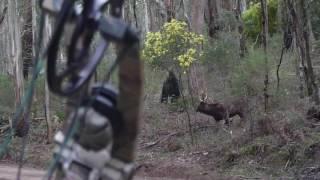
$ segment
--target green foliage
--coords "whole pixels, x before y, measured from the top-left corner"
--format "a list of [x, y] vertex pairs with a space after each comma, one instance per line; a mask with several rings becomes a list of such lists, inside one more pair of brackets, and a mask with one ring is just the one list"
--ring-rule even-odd
[[260, 92], [261, 92], [263, 88], [264, 68], [265, 70], [264, 54], [262, 50], [258, 49], [250, 52], [248, 57], [241, 62], [239, 66], [235, 67], [235, 69], [233, 72], [231, 84], [232, 88], [232, 92], [233, 94], [242, 95], [247, 95], [251, 96], [256, 95]]
[[[245, 28], [244, 29], [247, 36], [253, 39], [255, 39], [262, 31], [262, 20], [261, 9], [261, 5], [260, 3], [256, 3], [243, 13], [243, 19]], [[278, 6], [278, 0], [269, 0], [267, 1], [268, 7], [268, 11], [269, 29], [269, 33], [271, 34], [276, 33], [278, 28], [279, 24], [277, 16]]]
[[12, 81], [9, 77], [4, 75], [0, 75], [0, 104], [1, 108], [0, 113], [10, 113], [11, 109], [14, 107], [14, 103], [15, 95], [13, 89], [14, 89]]
[[146, 37], [145, 44], [143, 51], [143, 58], [149, 63], [154, 66], [159, 67], [163, 69], [169, 69], [173, 67], [179, 67], [183, 69], [189, 68], [191, 64], [201, 56], [201, 52], [198, 51], [198, 47], [203, 44], [204, 38], [200, 35], [188, 31], [187, 24], [183, 22], [176, 20], [172, 20], [171, 22], [164, 24], [160, 32], [149, 32]]
[[233, 11], [226, 10], [222, 9], [220, 14], [219, 15], [217, 19], [216, 25], [220, 28], [221, 31], [226, 30], [226, 31], [235, 30], [238, 28], [239, 24], [238, 20], [237, 20]]
[[66, 116], [64, 111], [56, 111], [55, 114], [57, 116], [58, 120], [62, 121], [65, 120]]
[[203, 51], [202, 62], [203, 62], [209, 66], [215, 66], [222, 72], [230, 72], [230, 70], [233, 66], [235, 63], [239, 62], [239, 42], [236, 35], [234, 35], [230, 33], [222, 33], [219, 33], [219, 35], [215, 40], [207, 42]]
[[313, 30], [314, 34], [317, 39], [320, 37], [320, 1], [318, 0], [310, 0], [310, 6], [309, 4], [310, 10], [310, 17]]

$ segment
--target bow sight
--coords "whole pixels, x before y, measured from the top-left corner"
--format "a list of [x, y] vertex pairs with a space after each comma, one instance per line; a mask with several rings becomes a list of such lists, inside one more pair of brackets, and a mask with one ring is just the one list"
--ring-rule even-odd
[[[134, 46], [139, 40], [136, 32], [120, 18], [123, 0], [85, 0], [81, 1], [71, 0], [43, 0], [41, 6], [47, 12], [55, 16], [56, 20], [55, 29], [47, 50], [47, 75], [48, 85], [51, 91], [61, 96], [70, 96], [82, 91], [96, 69], [111, 41], [129, 47]], [[81, 97], [80, 104], [73, 109], [67, 120], [69, 122], [67, 132], [59, 132], [55, 137], [55, 141], [57, 145], [54, 151], [56, 158], [55, 166], [59, 165], [60, 169], [65, 176], [63, 179], [87, 179], [94, 180], [99, 179], [122, 180], [128, 179], [132, 176], [133, 168], [131, 163], [126, 163], [112, 156], [113, 141], [124, 128], [126, 124], [121, 112], [117, 108], [118, 92], [110, 85], [100, 83], [91, 87], [84, 97]], [[68, 40], [67, 57], [66, 68], [60, 72], [57, 71], [57, 59], [61, 39], [69, 24], [73, 24], [72, 34]], [[121, 78], [138, 83], [136, 97], [133, 98], [133, 104], [139, 105], [138, 101], [140, 94], [140, 81], [141, 77], [139, 73], [131, 72], [130, 78], [124, 77], [120, 77], [120, 87], [121, 85]], [[96, 33], [100, 34], [102, 38], [96, 48], [92, 48], [93, 38]], [[116, 62], [122, 60], [125, 56], [122, 52], [129, 49], [124, 48], [119, 54]], [[127, 89], [122, 87], [122, 93], [128, 95], [132, 89], [129, 85]], [[103, 11], [109, 6], [110, 16], [105, 16]], [[79, 122], [79, 128], [73, 133], [75, 121]], [[52, 173], [50, 170], [48, 177], [50, 180]], [[95, 49], [92, 53], [89, 49]]]
[[[47, 58], [48, 56], [47, 70], [48, 84], [51, 91], [62, 96], [69, 96], [75, 93], [89, 80], [100, 61], [101, 61], [110, 41], [127, 44], [132, 44], [138, 41], [138, 36], [132, 28], [118, 17], [121, 13], [122, 0], [84, 0], [82, 6], [74, 0], [44, 0], [42, 4], [43, 9], [55, 15], [57, 20], [56, 24], [56, 28], [48, 47]], [[63, 34], [65, 27], [67, 23], [74, 23], [74, 28], [73, 32], [67, 53], [67, 69], [58, 74], [57, 71], [57, 56], [59, 48], [59, 44]], [[93, 35], [98, 32], [99, 32], [103, 38], [98, 44], [98, 45], [94, 53], [90, 53], [90, 47], [93, 41]], [[103, 12], [109, 4], [112, 16], [104, 16]]]

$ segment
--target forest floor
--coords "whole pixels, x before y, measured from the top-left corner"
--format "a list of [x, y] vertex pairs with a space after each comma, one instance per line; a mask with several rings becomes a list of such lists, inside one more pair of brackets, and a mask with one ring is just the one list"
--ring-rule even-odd
[[[23, 168], [22, 172], [21, 173], [21, 179], [24, 180], [40, 180], [44, 177], [45, 173], [45, 171], [36, 169], [34, 168]], [[17, 175], [17, 166], [7, 165], [0, 165], [0, 180], [15, 180]], [[138, 177], [138, 176], [133, 179], [134, 180], [183, 180], [181, 179], [161, 178], [147, 177]]]
[[[318, 163], [320, 152], [320, 146], [318, 142], [320, 129], [317, 127], [308, 127], [305, 125], [301, 128], [286, 129], [286, 126], [281, 126], [280, 122], [276, 123], [280, 130], [275, 129], [274, 126], [265, 128], [272, 130], [274, 134], [267, 133], [253, 138], [248, 138], [248, 132], [245, 132], [243, 128], [239, 126], [239, 118], [235, 118], [230, 129], [221, 123], [217, 123], [210, 117], [189, 110], [193, 130], [192, 139], [188, 130], [188, 122], [187, 113], [180, 107], [172, 105], [159, 104], [156, 100], [151, 104], [145, 105], [143, 116], [143, 121], [137, 147], [137, 176], [146, 179], [155, 179], [160, 178], [167, 179], [210, 180], [265, 179], [309, 179], [307, 180], [319, 179], [320, 175], [320, 167]], [[33, 121], [31, 132], [25, 154], [24, 166], [28, 168], [35, 168], [42, 171], [49, 165], [52, 153], [53, 145], [46, 143], [46, 134], [45, 121]], [[16, 138], [13, 143], [9, 152], [5, 158], [0, 161], [0, 164], [8, 164], [16, 166], [19, 158], [19, 150], [21, 146], [21, 139]], [[60, 125], [58, 122], [55, 130], [59, 129]], [[1, 176], [3, 171], [0, 171], [0, 180]]]

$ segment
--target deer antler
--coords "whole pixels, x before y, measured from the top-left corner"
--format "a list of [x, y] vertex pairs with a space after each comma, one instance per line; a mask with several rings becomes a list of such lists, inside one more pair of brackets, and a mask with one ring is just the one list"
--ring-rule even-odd
[[200, 100], [201, 102], [205, 102], [207, 99], [207, 94], [203, 93], [201, 93]]

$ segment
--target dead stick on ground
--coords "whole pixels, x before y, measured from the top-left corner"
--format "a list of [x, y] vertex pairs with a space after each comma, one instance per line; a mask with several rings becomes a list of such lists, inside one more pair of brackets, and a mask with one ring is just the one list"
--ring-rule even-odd
[[[189, 132], [187, 129], [186, 131], [180, 132], [175, 132], [168, 135], [153, 142], [148, 143], [142, 148], [150, 148], [158, 144], [168, 140], [171, 137], [179, 134], [179, 135], [188, 133]], [[194, 128], [194, 132], [195, 131], [208, 128], [215, 127], [217, 126], [215, 125], [208, 125], [206, 126], [202, 126]], [[224, 131], [228, 133], [229, 134], [231, 133], [229, 132], [228, 131], [224, 129]]]
[[33, 120], [45, 120], [45, 117], [36, 117], [38, 118], [33, 118]]
[[289, 158], [284, 168], [284, 170], [286, 170], [290, 162]]
[[312, 123], [313, 126], [320, 126], [320, 123]]
[[264, 178], [254, 177], [247, 177], [239, 175], [236, 177], [239, 177], [241, 179], [262, 179]]
[[162, 138], [150, 143], [146, 143], [148, 144], [142, 148], [150, 148], [158, 144], [168, 140], [169, 138], [180, 133], [176, 132], [173, 132], [175, 133], [172, 133]]

